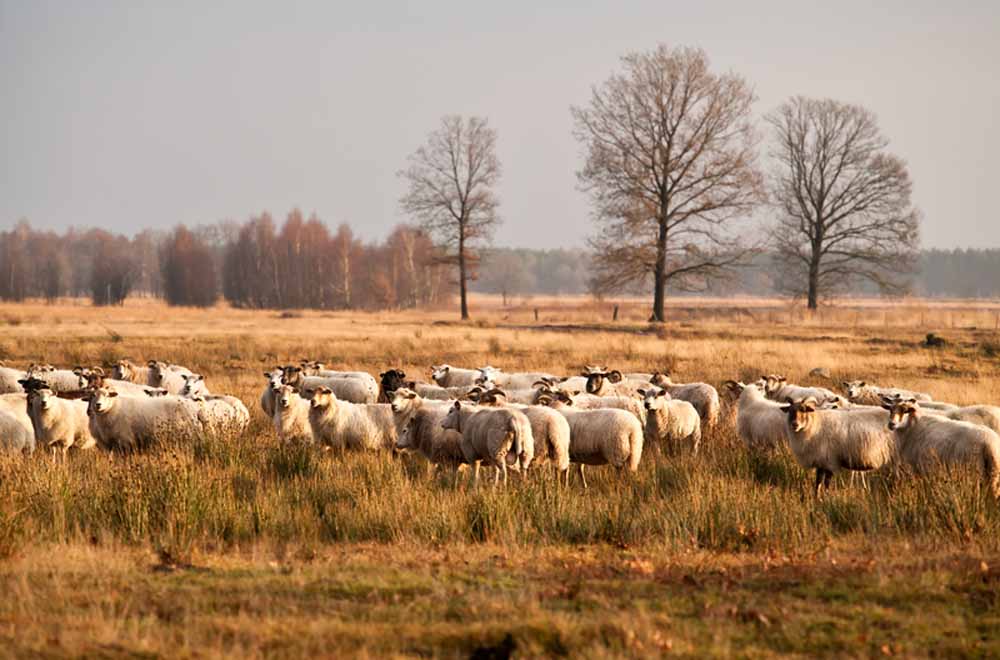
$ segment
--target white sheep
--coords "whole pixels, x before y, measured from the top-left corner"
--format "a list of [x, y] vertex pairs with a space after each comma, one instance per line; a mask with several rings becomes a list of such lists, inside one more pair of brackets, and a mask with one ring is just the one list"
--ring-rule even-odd
[[583, 465], [611, 465], [619, 469], [627, 468], [632, 472], [637, 472], [643, 449], [643, 429], [638, 419], [631, 413], [617, 409], [577, 410], [573, 405], [574, 400], [548, 395], [542, 398], [540, 403], [552, 407], [565, 416], [570, 427], [570, 460], [578, 465], [583, 487], [587, 488]]
[[181, 396], [189, 397], [202, 396], [209, 396], [211, 393], [202, 375], [200, 374], [183, 374], [184, 385], [180, 393]]
[[696, 409], [690, 402], [679, 399], [673, 399], [665, 390], [655, 387], [639, 391], [644, 397], [644, 405], [647, 417], [644, 429], [644, 442], [665, 445], [669, 447], [690, 446], [697, 455], [701, 438], [701, 419]]
[[26, 375], [28, 379], [34, 378], [43, 382], [52, 390], [57, 393], [78, 394], [86, 389], [86, 379], [74, 370], [57, 369], [49, 365], [32, 365], [27, 371]]
[[165, 389], [152, 387], [147, 385], [105, 377], [103, 369], [98, 366], [91, 369], [79, 368], [73, 371], [78, 374], [86, 381], [86, 389], [94, 389], [107, 386], [112, 388], [120, 394], [126, 394], [132, 396], [159, 396], [168, 393]]
[[476, 385], [476, 381], [481, 374], [479, 370], [475, 369], [464, 369], [453, 367], [447, 364], [443, 364], [431, 367], [431, 378], [438, 385], [442, 387], [471, 387]]
[[166, 389], [169, 394], [180, 394], [184, 387], [185, 381], [185, 376], [194, 375], [190, 370], [182, 366], [169, 364], [159, 361], [151, 361], [148, 363], [149, 371], [149, 377], [148, 384], [153, 387]]
[[4, 366], [0, 361], [0, 394], [9, 393], [22, 393], [24, 390], [18, 381], [28, 378], [26, 372]]
[[569, 452], [571, 439], [569, 425], [565, 416], [549, 407], [508, 402], [503, 391], [495, 389], [485, 393], [478, 402], [487, 406], [502, 406], [521, 411], [528, 419], [531, 426], [534, 443], [534, 463], [552, 463], [560, 475], [564, 475], [568, 486], [570, 457]]
[[263, 411], [269, 419], [273, 419], [275, 408], [276, 392], [283, 384], [282, 380], [283, 372], [281, 368], [276, 368], [273, 370], [263, 372], [264, 377], [268, 380], [260, 398], [260, 404]]
[[205, 431], [219, 438], [240, 436], [246, 431], [250, 422], [250, 414], [244, 403], [236, 397], [225, 395], [181, 395], [197, 404], [199, 420]]
[[737, 404], [736, 425], [738, 436], [748, 448], [756, 450], [769, 450], [784, 444], [785, 438], [786, 415], [778, 403], [767, 399], [764, 393], [764, 381], [748, 384], [728, 380], [725, 385], [738, 397]]
[[499, 369], [487, 366], [479, 369], [480, 375], [477, 379], [477, 384], [488, 385], [487, 389], [493, 389], [493, 386], [506, 390], [530, 390], [537, 381], [555, 378], [551, 374], [543, 372], [527, 372], [505, 373]]
[[901, 459], [922, 473], [939, 464], [950, 465], [967, 465], [982, 470], [984, 480], [994, 498], [1000, 498], [1000, 436], [994, 431], [983, 426], [944, 418], [937, 415], [921, 415], [920, 404], [913, 400], [887, 399], [882, 403], [888, 411], [888, 428], [897, 435]]
[[50, 449], [54, 459], [57, 454], [57, 450], [61, 450], [61, 456], [64, 463], [69, 448], [90, 449], [96, 445], [96, 440], [90, 432], [86, 401], [59, 398], [51, 389], [42, 388], [29, 391], [27, 395], [27, 411], [33, 427], [36, 442]]
[[883, 397], [898, 397], [902, 399], [917, 399], [923, 406], [924, 402], [931, 402], [932, 398], [929, 394], [896, 388], [883, 388], [870, 384], [863, 380], [845, 381], [841, 384], [849, 400], [854, 403], [873, 406], [881, 406]]
[[809, 387], [789, 384], [784, 376], [772, 374], [764, 377], [766, 397], [782, 404], [789, 399], [802, 399], [813, 397], [819, 402], [837, 399], [838, 395], [831, 390], [821, 387]]
[[102, 387], [90, 391], [87, 399], [88, 403], [89, 429], [99, 446], [106, 450], [128, 452], [146, 449], [153, 445], [180, 439], [190, 439], [204, 431], [198, 416], [198, 408], [194, 402], [177, 396], [167, 395], [156, 397], [133, 397], [121, 394], [110, 388]]
[[352, 450], [391, 450], [396, 446], [397, 433], [390, 404], [358, 404], [339, 400], [330, 388], [320, 387], [314, 393], [310, 403], [309, 422], [314, 438], [323, 445], [334, 448]]
[[141, 384], [150, 385], [150, 368], [147, 366], [137, 365], [128, 360], [124, 359], [118, 361], [114, 366], [112, 370], [112, 378], [118, 380]]
[[367, 380], [348, 377], [328, 376], [304, 376], [300, 367], [284, 367], [283, 382], [296, 388], [302, 396], [308, 397], [309, 393], [323, 387], [331, 390], [340, 400], [354, 403], [365, 404], [374, 403], [378, 400], [379, 390], [378, 385], [373, 379]]
[[0, 395], [0, 450], [31, 453], [35, 450], [36, 442], [32, 422], [26, 411], [26, 394], [11, 393]]
[[645, 408], [641, 399], [627, 396], [597, 396], [589, 394], [559, 389], [553, 390], [546, 390], [540, 389], [535, 396], [534, 404], [542, 404], [543, 399], [554, 398], [559, 399], [565, 404], [581, 410], [617, 409], [626, 411], [634, 415], [641, 425], [645, 425], [647, 417]]
[[718, 423], [721, 408], [718, 392], [715, 387], [703, 382], [679, 383], [674, 383], [668, 373], [657, 372], [649, 379], [650, 383], [668, 392], [672, 398], [686, 401], [692, 404], [700, 415], [702, 428], [711, 429]]
[[495, 484], [502, 474], [503, 484], [507, 483], [508, 459], [524, 476], [533, 458], [534, 452], [534, 442], [530, 423], [525, 415], [519, 411], [505, 408], [482, 408], [456, 402], [441, 423], [442, 428], [455, 431], [462, 435], [461, 446], [466, 461], [474, 466], [473, 481], [478, 484], [479, 467], [484, 462], [497, 468]]
[[803, 468], [816, 470], [815, 492], [818, 496], [823, 488], [828, 489], [832, 476], [843, 469], [862, 472], [876, 470], [891, 462], [896, 456], [896, 438], [887, 426], [889, 416], [885, 411], [874, 409], [820, 410], [814, 397], [778, 404], [786, 413], [786, 437], [797, 460]]
[[315, 441], [309, 421], [310, 403], [307, 399], [303, 399], [295, 388], [289, 385], [281, 385], [275, 391], [273, 422], [277, 436], [282, 442], [289, 443], [298, 442], [310, 444]]
[[627, 381], [619, 370], [598, 370], [594, 369], [584, 374], [586, 379], [585, 392], [595, 396], [615, 396], [634, 397], [638, 396], [637, 392], [641, 385]]

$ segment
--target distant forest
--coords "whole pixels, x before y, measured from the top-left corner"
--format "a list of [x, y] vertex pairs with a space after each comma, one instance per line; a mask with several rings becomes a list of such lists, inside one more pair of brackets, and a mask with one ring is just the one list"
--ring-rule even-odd
[[[17, 301], [29, 298], [90, 297], [95, 304], [118, 304], [133, 295], [159, 297], [174, 305], [207, 306], [224, 297], [233, 306], [251, 308], [394, 309], [443, 304], [458, 290], [450, 263], [422, 231], [409, 225], [400, 225], [381, 243], [366, 243], [356, 238], [347, 224], [333, 230], [315, 217], [306, 218], [295, 209], [279, 224], [266, 212], [243, 223], [228, 221], [189, 228], [180, 226], [169, 232], [146, 230], [130, 237], [95, 229], [73, 229], [61, 234], [35, 230], [24, 220], [0, 235], [0, 300]], [[472, 291], [514, 298], [537, 295], [589, 295], [593, 258], [586, 249], [558, 249], [490, 248], [474, 259]], [[931, 297], [1000, 298], [1000, 249], [922, 250], [912, 289], [914, 295]], [[775, 296], [772, 256], [764, 252], [728, 280], [715, 281], [703, 295]], [[851, 293], [877, 296], [877, 291], [861, 289]], [[640, 284], [634, 293], [644, 295], [648, 292]]]
[[[547, 250], [516, 248], [494, 248], [483, 255], [478, 279], [473, 284], [473, 291], [510, 295], [555, 294], [585, 294], [589, 292], [590, 256], [585, 249], [561, 249]], [[930, 249], [921, 251], [918, 271], [914, 277], [911, 293], [918, 296], [950, 298], [1000, 298], [1000, 249]], [[750, 265], [739, 270], [735, 279], [713, 283], [710, 290], [701, 295], [727, 296], [732, 295], [772, 296], [777, 294], [773, 279], [772, 255], [765, 253], [756, 257]], [[879, 295], [874, 286], [852, 292], [861, 295]], [[646, 288], [639, 286], [635, 293], [646, 295]], [[672, 291], [670, 295], [685, 295]]]

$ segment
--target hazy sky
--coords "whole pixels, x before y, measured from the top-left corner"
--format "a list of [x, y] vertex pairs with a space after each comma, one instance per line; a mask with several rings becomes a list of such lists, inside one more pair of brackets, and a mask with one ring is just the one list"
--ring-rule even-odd
[[925, 214], [925, 246], [1000, 246], [1000, 215], [993, 197], [1000, 182], [1000, 130], [1000, 2], [863, 1], [607, 2], [580, 8], [576, 2], [186, 2], [0, 0], [0, 229], [25, 216], [37, 227], [100, 226], [131, 233], [138, 228], [245, 218], [266, 208], [281, 219], [295, 205], [333, 224], [347, 220], [365, 238], [380, 238], [403, 217], [396, 206], [403, 187], [394, 174], [445, 113], [486, 115], [499, 134], [503, 226], [497, 244], [527, 246], [580, 245], [591, 228], [587, 199], [576, 187], [581, 150], [571, 137], [570, 105], [586, 103], [591, 86], [607, 78], [624, 52], [654, 48], [657, 43], [703, 46], [716, 69], [742, 72], [756, 88], [760, 115], [791, 95], [827, 96], [864, 105], [876, 112], [893, 150], [910, 163], [916, 202]]

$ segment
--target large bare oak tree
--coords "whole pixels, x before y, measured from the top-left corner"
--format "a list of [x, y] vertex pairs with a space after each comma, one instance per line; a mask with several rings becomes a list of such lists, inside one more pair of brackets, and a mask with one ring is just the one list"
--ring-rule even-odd
[[440, 127], [430, 134], [426, 143], [409, 156], [407, 167], [398, 174], [408, 182], [408, 190], [400, 201], [403, 210], [415, 217], [445, 252], [445, 260], [458, 268], [462, 319], [468, 319], [467, 284], [477, 245], [490, 239], [494, 228], [500, 221], [497, 212], [499, 201], [493, 189], [500, 177], [501, 169], [496, 153], [497, 134], [484, 118], [449, 116], [443, 118]]
[[731, 223], [748, 218], [760, 200], [764, 181], [757, 167], [758, 140], [751, 112], [755, 96], [747, 82], [735, 73], [713, 74], [707, 56], [701, 49], [659, 47], [649, 52], [629, 54], [622, 58], [622, 69], [593, 90], [589, 106], [572, 108], [576, 136], [586, 149], [586, 161], [578, 176], [583, 189], [591, 195], [599, 233], [590, 242], [595, 251], [595, 290], [610, 290], [652, 279], [654, 290], [652, 321], [663, 322], [666, 283], [682, 290], [702, 290], [712, 278], [723, 274], [749, 254]]
[[780, 215], [773, 230], [779, 264], [779, 286], [792, 295], [806, 295], [808, 307], [815, 310], [820, 299], [863, 279], [875, 283], [884, 293], [905, 291], [917, 257], [919, 213], [911, 204], [911, 183], [905, 161], [885, 151], [888, 141], [881, 133], [874, 115], [862, 107], [833, 101], [794, 97], [766, 117], [773, 129], [775, 140], [772, 155], [776, 163], [770, 186], [771, 197]]

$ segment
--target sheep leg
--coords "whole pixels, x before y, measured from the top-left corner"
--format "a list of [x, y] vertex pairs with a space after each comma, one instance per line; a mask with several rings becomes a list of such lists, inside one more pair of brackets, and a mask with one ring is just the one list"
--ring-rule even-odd
[[699, 447], [702, 434], [700, 428], [695, 430], [692, 434], [693, 444], [693, 453], [696, 457], [698, 455]]
[[579, 474], [585, 491], [588, 487], [586, 479], [584, 470], [585, 466], [583, 463], [579, 463], [578, 466], [579, 470]]
[[814, 489], [816, 497], [820, 497], [822, 488], [829, 489], [829, 484], [832, 473], [822, 468], [816, 468], [816, 472], [815, 485]]
[[481, 461], [478, 460], [474, 462], [473, 468], [472, 481], [473, 487], [478, 487], [479, 480], [479, 476], [481, 465]]

